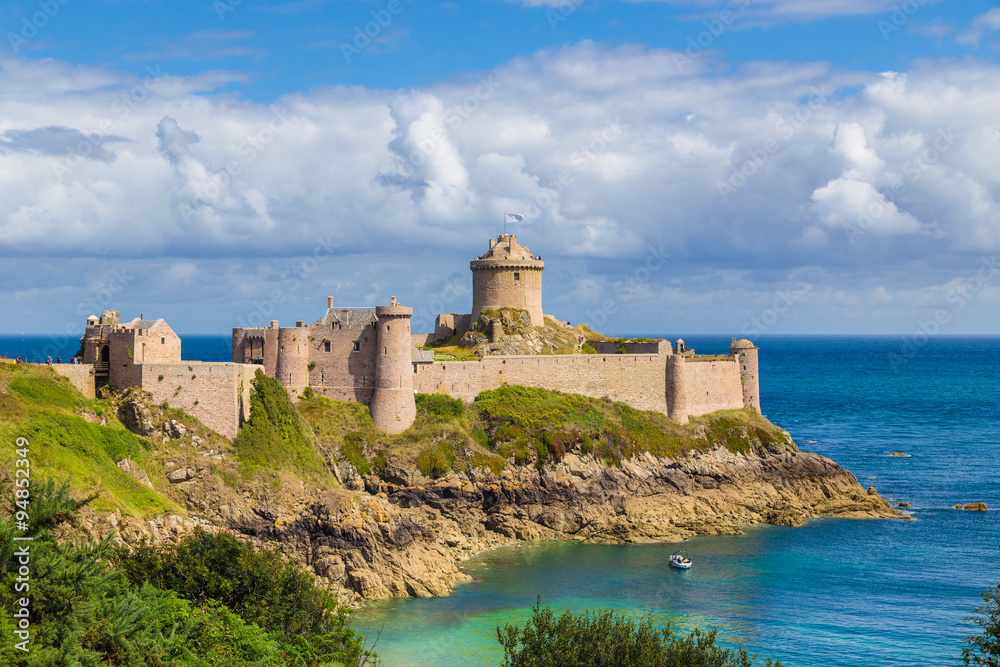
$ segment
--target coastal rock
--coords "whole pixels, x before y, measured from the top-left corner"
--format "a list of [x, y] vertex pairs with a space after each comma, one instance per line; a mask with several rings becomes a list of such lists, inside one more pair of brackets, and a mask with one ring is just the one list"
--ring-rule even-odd
[[988, 511], [987, 503], [979, 502], [974, 502], [963, 505], [959, 504], [955, 505], [956, 509], [962, 509], [968, 511], [975, 511], [984, 512]]
[[906, 502], [898, 502], [896, 507], [903, 508], [907, 508], [911, 507], [910, 503]]
[[910, 457], [911, 455], [901, 452], [893, 452], [889, 454], [888, 455], [888, 456], [893, 457]]

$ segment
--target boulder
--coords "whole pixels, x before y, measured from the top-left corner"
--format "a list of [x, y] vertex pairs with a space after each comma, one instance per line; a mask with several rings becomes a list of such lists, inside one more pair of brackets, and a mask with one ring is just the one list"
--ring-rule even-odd
[[190, 480], [193, 476], [192, 471], [188, 468], [181, 467], [167, 474], [167, 477], [170, 482], [175, 484]]
[[986, 504], [982, 502], [974, 502], [963, 505], [959, 504], [955, 506], [958, 509], [963, 509], [967, 511], [976, 511], [985, 512], [989, 510]]
[[478, 331], [467, 331], [462, 337], [459, 342], [459, 346], [465, 348], [474, 348], [482, 344], [487, 342], [487, 337], [482, 333]]

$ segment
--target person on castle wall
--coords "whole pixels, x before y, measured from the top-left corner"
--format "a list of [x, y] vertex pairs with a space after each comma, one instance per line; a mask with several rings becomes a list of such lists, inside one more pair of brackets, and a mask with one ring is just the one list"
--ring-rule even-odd
[[16, 364], [20, 364], [24, 363], [24, 362], [18, 354], [16, 357]]
[[53, 361], [51, 356], [48, 356], [46, 362], [47, 365], [52, 365]]
[[57, 359], [56, 363], [58, 364], [62, 364], [61, 355], [59, 355], [58, 357], [57, 355]]

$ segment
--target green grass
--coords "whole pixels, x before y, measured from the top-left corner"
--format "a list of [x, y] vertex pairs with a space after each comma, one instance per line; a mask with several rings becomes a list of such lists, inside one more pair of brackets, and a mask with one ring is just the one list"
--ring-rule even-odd
[[[117, 467], [116, 462], [129, 457], [142, 467], [150, 461], [150, 442], [126, 430], [117, 420], [109, 402], [84, 398], [66, 379], [57, 376], [50, 370], [27, 365], [10, 366], [0, 364], [0, 440], [9, 443], [22, 436], [29, 441], [29, 459], [32, 479], [54, 478], [70, 480], [71, 487], [78, 495], [88, 495], [96, 490], [100, 495], [91, 506], [100, 511], [119, 510], [134, 516], [143, 517], [169, 512], [183, 512], [176, 503], [141, 484]], [[100, 416], [108, 423], [103, 426], [84, 419], [81, 414]], [[11, 461], [4, 457], [3, 467], [7, 468]]]
[[259, 471], [266, 472], [287, 471], [314, 484], [328, 488], [335, 485], [335, 481], [315, 447], [313, 433], [307, 421], [296, 409], [284, 388], [277, 380], [268, 377], [258, 369], [253, 382], [250, 419], [240, 429], [234, 442], [234, 448], [244, 476], [251, 476]]

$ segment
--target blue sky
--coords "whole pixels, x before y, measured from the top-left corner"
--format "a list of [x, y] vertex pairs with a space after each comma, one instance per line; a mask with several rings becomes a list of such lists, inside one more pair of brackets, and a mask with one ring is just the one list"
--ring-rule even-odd
[[916, 333], [937, 317], [941, 333], [997, 333], [1000, 328], [1000, 81], [997, 3], [974, 0], [759, 0], [387, 2], [223, 0], [200, 2], [37, 0], [3, 3], [0, 13], [0, 333], [79, 331], [86, 315], [108, 307], [165, 318], [180, 332], [226, 332], [231, 326], [320, 317], [327, 294], [343, 305], [375, 305], [394, 295], [415, 308], [415, 330], [429, 330], [435, 313], [469, 310], [469, 259], [483, 250], [504, 210], [527, 214], [518, 239], [546, 258], [545, 312], [615, 333]]

